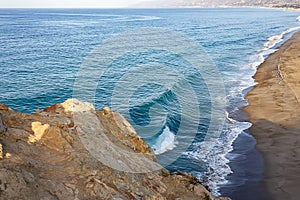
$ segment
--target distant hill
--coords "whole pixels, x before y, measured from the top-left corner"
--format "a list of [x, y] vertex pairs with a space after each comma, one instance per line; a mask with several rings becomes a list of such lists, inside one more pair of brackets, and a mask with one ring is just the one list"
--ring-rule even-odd
[[175, 8], [180, 7], [230, 7], [237, 6], [235, 7], [246, 6], [253, 6], [258, 7], [262, 6], [267, 7], [283, 7], [296, 8], [300, 8], [300, 0], [155, 0], [151, 1], [152, 0], [149, 1], [134, 5], [133, 7], [155, 7], [171, 7]]

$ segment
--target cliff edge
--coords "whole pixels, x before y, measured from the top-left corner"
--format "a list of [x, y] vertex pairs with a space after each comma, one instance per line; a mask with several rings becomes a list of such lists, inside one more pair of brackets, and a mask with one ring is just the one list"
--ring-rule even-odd
[[[226, 198], [214, 198], [205, 187], [201, 185], [197, 179], [188, 174], [179, 172], [171, 173], [157, 164], [155, 156], [152, 150], [144, 140], [140, 138], [124, 117], [117, 112], [106, 108], [102, 110], [95, 110], [92, 104], [81, 102], [75, 99], [70, 99], [63, 103], [54, 105], [42, 111], [37, 111], [32, 114], [21, 113], [10, 109], [5, 104], [0, 104], [0, 199], [56, 199], [71, 200], [96, 199], [151, 199], [155, 200], [172, 199], [228, 199]], [[97, 147], [94, 141], [90, 141], [83, 139], [92, 134], [95, 137], [107, 139], [112, 143], [101, 142]], [[147, 170], [143, 166], [139, 168], [140, 164], [145, 162], [149, 172], [143, 174], [140, 170]], [[118, 170], [117, 166], [108, 164], [112, 161], [119, 163], [123, 170]], [[135, 157], [124, 155], [123, 151], [139, 155]], [[102, 163], [100, 159], [108, 159]], [[138, 173], [133, 173], [136, 168]], [[154, 168], [159, 170], [150, 171]]]

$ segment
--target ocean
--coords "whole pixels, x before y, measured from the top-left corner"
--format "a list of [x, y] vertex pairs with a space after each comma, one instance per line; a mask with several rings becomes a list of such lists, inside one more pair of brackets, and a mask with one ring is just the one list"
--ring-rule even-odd
[[[242, 194], [245, 188], [259, 188], [263, 175], [263, 161], [261, 156], [255, 149], [255, 139], [245, 131], [251, 126], [241, 109], [247, 102], [244, 97], [254, 84], [252, 77], [260, 63], [281, 44], [300, 28], [300, 12], [271, 9], [236, 8], [224, 9], [0, 9], [0, 102], [22, 112], [31, 113], [72, 97], [94, 103], [97, 109], [109, 106], [123, 114], [131, 123], [137, 131], [153, 148], [160, 163], [171, 171], [180, 170], [194, 174], [198, 179], [210, 188], [215, 195], [230, 196], [234, 199], [248, 199]], [[266, 199], [262, 194], [258, 199]]]

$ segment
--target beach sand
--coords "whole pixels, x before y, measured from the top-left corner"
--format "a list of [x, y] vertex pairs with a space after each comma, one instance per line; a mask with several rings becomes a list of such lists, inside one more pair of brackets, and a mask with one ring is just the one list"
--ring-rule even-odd
[[[289, 200], [294, 199], [300, 199], [300, 106], [299, 102], [300, 98], [300, 31], [281, 46], [275, 53], [271, 54], [259, 68], [253, 79], [258, 83], [251, 92], [250, 90], [246, 97], [250, 104], [243, 109], [249, 113], [249, 120], [253, 125], [249, 130], [252, 135], [256, 138], [257, 142], [256, 148], [263, 154], [265, 168], [264, 179], [263, 183], [273, 199], [285, 199]], [[255, 194], [253, 194], [253, 199], [255, 199]]]

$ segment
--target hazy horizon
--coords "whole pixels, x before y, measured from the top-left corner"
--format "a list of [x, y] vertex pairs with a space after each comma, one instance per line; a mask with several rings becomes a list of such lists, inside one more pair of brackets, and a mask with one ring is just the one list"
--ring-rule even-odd
[[47, 0], [43, 1], [35, 0], [1, 0], [0, 3], [0, 8], [125, 8], [138, 3], [144, 2], [150, 0], [106, 0], [102, 1], [94, 0]]

